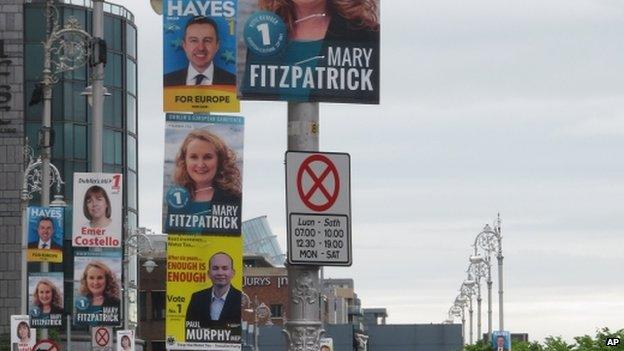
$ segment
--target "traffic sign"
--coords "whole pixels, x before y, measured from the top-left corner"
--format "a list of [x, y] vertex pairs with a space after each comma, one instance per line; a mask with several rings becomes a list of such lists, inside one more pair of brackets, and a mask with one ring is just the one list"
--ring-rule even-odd
[[101, 350], [103, 351], [108, 350], [112, 350], [112, 327], [91, 327], [92, 335], [92, 350]]
[[350, 154], [344, 153], [310, 152], [288, 151], [286, 155], [286, 200], [288, 235], [288, 260], [290, 264], [340, 266], [350, 266], [352, 262], [351, 247], [351, 206], [350, 183]]
[[60, 349], [59, 345], [52, 340], [46, 339], [45, 339], [38, 342], [33, 346], [32, 350], [35, 351], [60, 351]]

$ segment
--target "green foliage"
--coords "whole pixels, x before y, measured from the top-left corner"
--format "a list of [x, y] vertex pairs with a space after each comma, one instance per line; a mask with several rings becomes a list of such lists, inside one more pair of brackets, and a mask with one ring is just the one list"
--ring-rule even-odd
[[[569, 344], [563, 340], [559, 335], [555, 337], [551, 336], [545, 338], [544, 343], [534, 342], [512, 341], [512, 351], [624, 351], [624, 329], [612, 332], [607, 327], [596, 331], [595, 337], [587, 335], [575, 337], [575, 343]], [[466, 345], [463, 351], [491, 351], [491, 347], [489, 343], [482, 340], [472, 345]], [[620, 344], [615, 347], [606, 345], [607, 338], [620, 338]]]

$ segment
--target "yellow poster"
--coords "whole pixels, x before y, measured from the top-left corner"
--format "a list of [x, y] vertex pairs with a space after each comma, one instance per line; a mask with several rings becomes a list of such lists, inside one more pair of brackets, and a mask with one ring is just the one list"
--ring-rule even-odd
[[243, 272], [242, 261], [243, 246], [241, 237], [229, 237], [168, 235], [167, 260], [166, 343], [167, 349], [172, 350], [197, 349], [214, 350], [241, 350], [241, 318], [242, 276]]

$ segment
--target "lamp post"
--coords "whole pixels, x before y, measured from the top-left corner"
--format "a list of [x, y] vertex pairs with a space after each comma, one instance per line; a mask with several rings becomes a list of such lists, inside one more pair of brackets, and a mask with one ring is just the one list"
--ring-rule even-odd
[[158, 266], [153, 260], [154, 250], [153, 244], [148, 233], [153, 234], [149, 229], [141, 227], [132, 230], [131, 234], [125, 239], [124, 278], [124, 291], [125, 295], [124, 314], [124, 330], [130, 329], [135, 330], [137, 325], [137, 298], [137, 278], [130, 280], [129, 268], [130, 264], [130, 258], [136, 259], [136, 256], [141, 257], [146, 257], [147, 261], [142, 265], [149, 274]]
[[[465, 335], [465, 309], [468, 299], [465, 295], [460, 294], [456, 298], [454, 304], [451, 308], [456, 313], [453, 315], [459, 316], [461, 317], [462, 327], [462, 344], [466, 344]], [[461, 312], [457, 313], [458, 309]]]
[[[24, 173], [23, 182], [21, 192], [22, 231], [21, 284], [21, 300], [20, 308], [23, 314], [27, 314], [28, 283], [27, 272], [27, 259], [26, 251], [28, 248], [28, 214], [27, 210], [29, 202], [33, 197], [34, 193], [41, 193], [41, 205], [46, 206], [51, 205], [64, 207], [65, 203], [61, 194], [61, 187], [64, 183], [57, 168], [47, 160], [47, 163], [41, 155], [35, 160], [33, 151], [28, 145], [27, 139], [24, 149], [24, 156], [28, 163]], [[56, 186], [56, 192], [55, 199], [50, 205], [49, 196], [49, 191], [52, 186]], [[49, 268], [47, 261], [41, 264], [41, 272], [47, 272]], [[47, 338], [47, 329], [42, 329], [42, 337]]]
[[258, 296], [254, 296], [253, 304], [247, 295], [243, 292], [242, 301], [242, 305], [247, 308], [244, 308], [244, 312], [253, 313], [254, 322], [253, 327], [253, 351], [259, 351], [259, 343], [258, 339], [259, 335], [259, 322], [266, 319], [268, 321], [263, 325], [272, 325], [271, 318], [271, 312], [269, 307], [263, 302], [259, 303]]
[[471, 274], [469, 272], [467, 280], [464, 281], [460, 289], [462, 295], [466, 296], [468, 300], [469, 304], [469, 344], [473, 344], [473, 305], [472, 298], [475, 294], [475, 282], [472, 278]]
[[[477, 323], [478, 339], [480, 339], [482, 335], [481, 314], [481, 304], [482, 300], [481, 293], [481, 278], [488, 278], [488, 280], [491, 284], [491, 277], [490, 279], [489, 272], [489, 263], [484, 260], [482, 256], [475, 253], [476, 255], [470, 256], [469, 260], [470, 264], [468, 270], [468, 272], [474, 275], [476, 281], [477, 293]], [[491, 297], [491, 293], [489, 293], [489, 297]], [[490, 283], [489, 285], [491, 287]]]
[[[499, 305], [499, 330], [504, 331], [503, 289], [503, 263], [502, 244], [501, 223], [500, 214], [499, 214], [493, 228], [486, 224], [481, 232], [476, 236], [474, 244], [475, 250], [479, 248], [485, 251], [485, 255], [484, 259], [490, 264], [490, 258], [492, 254], [496, 253], [496, 255], [498, 266], [498, 283]], [[491, 339], [492, 323], [491, 298], [491, 265], [488, 265], [488, 320], [489, 328], [488, 333]]]

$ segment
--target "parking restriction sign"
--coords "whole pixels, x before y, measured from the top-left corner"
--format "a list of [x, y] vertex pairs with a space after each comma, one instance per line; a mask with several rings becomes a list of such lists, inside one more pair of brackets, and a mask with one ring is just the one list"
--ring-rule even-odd
[[293, 264], [339, 266], [350, 266], [352, 262], [351, 249], [351, 213], [350, 180], [350, 156], [346, 153], [308, 152], [290, 151], [286, 153], [286, 200], [288, 235], [288, 263]]

